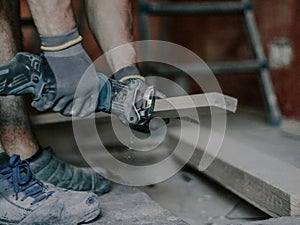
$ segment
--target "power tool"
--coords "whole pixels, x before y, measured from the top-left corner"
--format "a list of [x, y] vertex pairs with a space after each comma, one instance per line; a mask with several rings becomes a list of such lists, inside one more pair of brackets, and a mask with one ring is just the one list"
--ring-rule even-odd
[[[95, 112], [101, 111], [117, 115], [124, 124], [131, 126], [142, 125], [151, 119], [155, 101], [155, 90], [153, 86], [148, 86], [141, 80], [137, 79], [126, 81], [123, 83], [107, 78], [103, 73], [96, 73], [101, 82], [101, 88], [99, 92], [98, 103]], [[7, 63], [0, 66], [0, 95], [4, 96], [11, 95], [19, 95], [30, 94], [36, 101], [42, 96], [49, 81], [53, 84], [55, 79], [54, 75], [46, 60], [42, 57], [37, 55], [25, 52], [19, 52], [12, 60]], [[55, 85], [51, 88], [55, 91]]]

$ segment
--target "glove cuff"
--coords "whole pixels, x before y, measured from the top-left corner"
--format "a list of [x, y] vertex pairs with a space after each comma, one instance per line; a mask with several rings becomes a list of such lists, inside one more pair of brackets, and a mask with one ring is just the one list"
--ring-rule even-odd
[[140, 79], [144, 81], [145, 81], [145, 78], [140, 75], [139, 76], [140, 72], [137, 67], [133, 66], [130, 66], [123, 68], [115, 73], [114, 76], [115, 79], [121, 82], [124, 82], [125, 80], [132, 79]]
[[78, 30], [75, 26], [75, 28], [68, 32], [61, 35], [51, 36], [44, 35], [40, 35], [41, 41], [41, 50], [48, 51], [57, 51], [65, 49], [77, 44], [80, 42], [81, 42], [82, 38], [79, 34]]
[[131, 79], [137, 79], [141, 80], [145, 82], [145, 78], [140, 75], [129, 75], [131, 76], [127, 76], [120, 79], [119, 82], [123, 83], [128, 80]]

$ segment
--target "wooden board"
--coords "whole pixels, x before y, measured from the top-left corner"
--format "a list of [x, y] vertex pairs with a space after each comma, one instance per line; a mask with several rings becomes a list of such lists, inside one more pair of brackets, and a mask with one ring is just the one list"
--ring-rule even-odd
[[[231, 191], [263, 211], [274, 217], [281, 216], [300, 215], [300, 169], [273, 157], [265, 154], [230, 137], [226, 136], [219, 153], [210, 166], [203, 173], [210, 177]], [[181, 140], [185, 144], [187, 149], [194, 140], [189, 140], [189, 135], [184, 135], [184, 139], [180, 132], [188, 133], [189, 132], [194, 133], [195, 129], [199, 129], [199, 125], [186, 122], [180, 131], [179, 127], [174, 127], [172, 131], [169, 135], [175, 141]], [[189, 163], [196, 169], [198, 169], [199, 162], [204, 152], [207, 140], [209, 136], [210, 130], [201, 126], [201, 136], [194, 155]]]
[[182, 117], [189, 116], [193, 113], [193, 109], [197, 109], [198, 115], [209, 115], [211, 112], [211, 108], [214, 108], [214, 113], [217, 112], [216, 109], [220, 110], [222, 112], [226, 111], [231, 112], [235, 112], [237, 108], [237, 99], [218, 93], [212, 92], [214, 93], [199, 94], [183, 96], [167, 98], [165, 99], [161, 99], [157, 100], [155, 105], [154, 112], [154, 116], [163, 118], [167, 118], [178, 117], [179, 114]]
[[[192, 110], [196, 108], [199, 115], [210, 114], [211, 107], [214, 107], [214, 112], [219, 109], [222, 113], [226, 110], [230, 112], [235, 112], [237, 107], [237, 99], [218, 93], [208, 93], [204, 94], [200, 94], [184, 96], [175, 97], [164, 99], [160, 99], [155, 102], [154, 116], [163, 118], [167, 118], [178, 117], [178, 112], [180, 115], [180, 117], [185, 116], [189, 116]], [[65, 117], [57, 113], [45, 113], [32, 116], [31, 120], [34, 125], [43, 124], [58, 123], [63, 122], [72, 121], [72, 117]], [[100, 119], [105, 118], [109, 118], [111, 115], [103, 112], [95, 113], [95, 118]], [[83, 119], [79, 118], [73, 117], [73, 119]]]

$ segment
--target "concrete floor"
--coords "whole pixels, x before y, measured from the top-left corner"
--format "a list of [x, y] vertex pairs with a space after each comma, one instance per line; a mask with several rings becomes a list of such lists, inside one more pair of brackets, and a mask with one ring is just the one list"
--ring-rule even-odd
[[[243, 222], [259, 221], [270, 217], [199, 173], [187, 167], [185, 167], [182, 171], [166, 181], [158, 184], [140, 188], [144, 191], [149, 194], [151, 198], [175, 215], [181, 218], [192, 225], [210, 225], [239, 224]], [[281, 159], [299, 167], [300, 153], [300, 137], [298, 131], [300, 131], [299, 124], [291, 121], [284, 121], [282, 126], [278, 128], [270, 127], [260, 113], [252, 112], [250, 114], [248, 110], [229, 116], [227, 133], [247, 143]], [[41, 125], [33, 127], [36, 131], [37, 135], [43, 146], [51, 145], [59, 158], [80, 166], [87, 166], [79, 152], [72, 131], [72, 125], [69, 123], [60, 123], [58, 124]], [[111, 135], [107, 133], [107, 138]]]
[[141, 191], [136, 188], [125, 186], [117, 185], [113, 185], [112, 190], [108, 193], [98, 198], [101, 205], [102, 215], [90, 224], [97, 225], [154, 225], [158, 224], [169, 225], [189, 225], [181, 219], [162, 207], [157, 203], [151, 199], [148, 195]]
[[[239, 224], [248, 221], [254, 221], [258, 224], [265, 224], [261, 220], [270, 217], [224, 189], [217, 184], [204, 177], [200, 172], [196, 172], [192, 170], [181, 171], [181, 172], [166, 182], [159, 184], [154, 189], [144, 188], [143, 190], [150, 194], [151, 197], [165, 207], [191, 224], [207, 225], [208, 224]], [[292, 165], [299, 167], [300, 155], [300, 127], [299, 122], [284, 120], [280, 127], [273, 127], [268, 124], [264, 116], [261, 112], [245, 110], [241, 109], [237, 114], [229, 114], [228, 119], [226, 137], [230, 137], [280, 160], [287, 162]], [[291, 217], [284, 220], [273, 221], [269, 224], [300, 224], [299, 219]], [[187, 176], [190, 184], [184, 184]], [[206, 122], [201, 121], [202, 125]]]
[[255, 221], [269, 218], [270, 217], [254, 207], [201, 174], [187, 167], [165, 182], [153, 186], [140, 188], [144, 191], [149, 194], [151, 198], [191, 225], [218, 225], [235, 224], [244, 222]]

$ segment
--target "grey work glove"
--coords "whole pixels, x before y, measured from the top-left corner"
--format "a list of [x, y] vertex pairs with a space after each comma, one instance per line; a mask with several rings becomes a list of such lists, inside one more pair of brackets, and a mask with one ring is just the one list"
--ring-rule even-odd
[[46, 60], [54, 75], [54, 80], [50, 80], [47, 82], [43, 92], [41, 98], [32, 102], [33, 107], [40, 111], [44, 111], [49, 109], [67, 116], [73, 115], [83, 117], [88, 115], [95, 111], [99, 93], [100, 85], [100, 81], [97, 76], [96, 71], [92, 62], [80, 43], [81, 39], [79, 35], [78, 30], [75, 28], [67, 33], [57, 36], [45, 36], [41, 35], [42, 55]]
[[[137, 96], [141, 96], [140, 93], [143, 94], [147, 88], [149, 86], [145, 83], [145, 79], [140, 75], [140, 71], [134, 66], [130, 66], [122, 69], [118, 71], [118, 72], [114, 74], [114, 78], [128, 86], [130, 86], [132, 82], [137, 82], [140, 84], [138, 89], [137, 92]], [[145, 133], [149, 133], [151, 129], [152, 130], [156, 130], [163, 126], [162, 122], [157, 120], [153, 120], [151, 124], [150, 121], [151, 120], [147, 120], [135, 125], [131, 125], [129, 126], [135, 130], [140, 131]], [[164, 94], [157, 90], [155, 90], [155, 98], [159, 99], [167, 97]], [[122, 116], [118, 116], [123, 124], [128, 125], [126, 120]], [[139, 99], [137, 99], [136, 106], [138, 108], [142, 105], [142, 101], [139, 101]], [[164, 120], [166, 124], [170, 121]]]

